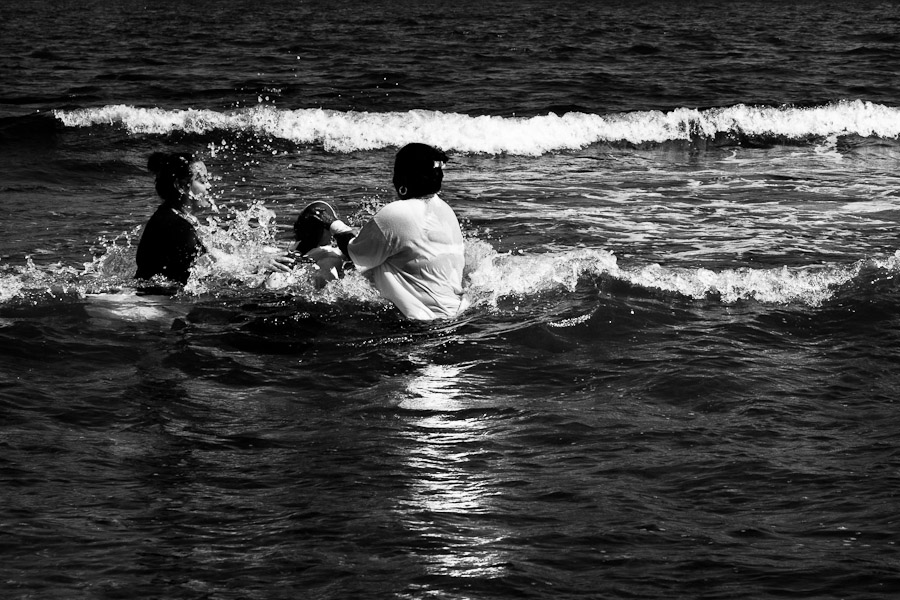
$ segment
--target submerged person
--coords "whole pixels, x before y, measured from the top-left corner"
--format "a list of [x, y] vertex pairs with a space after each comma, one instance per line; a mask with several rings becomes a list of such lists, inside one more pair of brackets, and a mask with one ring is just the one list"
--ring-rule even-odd
[[324, 202], [313, 202], [302, 210], [293, 226], [294, 242], [290, 245], [290, 250], [315, 263], [316, 268], [313, 274], [313, 281], [317, 288], [324, 287], [328, 282], [342, 277], [344, 272], [344, 264], [346, 260], [341, 250], [331, 245], [332, 235], [330, 230], [316, 215], [317, 211], [331, 211], [330, 206]]
[[356, 234], [339, 219], [331, 206], [318, 207], [312, 212], [331, 232], [345, 256], [370, 279], [382, 296], [392, 302], [408, 319], [422, 320], [455, 317], [468, 306], [463, 294], [462, 281], [465, 260], [463, 235], [457, 218], [452, 208], [438, 196], [443, 178], [443, 165], [449, 159], [444, 152], [428, 145], [413, 142], [403, 147], [396, 155], [392, 182], [399, 198], [383, 207]]
[[[192, 266], [201, 255], [206, 255], [207, 251], [197, 232], [199, 223], [194, 213], [204, 209], [217, 210], [209, 194], [210, 187], [208, 170], [203, 162], [190, 153], [169, 153], [155, 152], [149, 157], [147, 169], [156, 175], [155, 188], [163, 202], [151, 217], [145, 227], [138, 245], [136, 256], [137, 269], [135, 278], [147, 280], [159, 276], [176, 283], [185, 284], [188, 280]], [[269, 255], [258, 269], [289, 270], [290, 259], [283, 255]], [[167, 293], [172, 290], [159, 288]]]

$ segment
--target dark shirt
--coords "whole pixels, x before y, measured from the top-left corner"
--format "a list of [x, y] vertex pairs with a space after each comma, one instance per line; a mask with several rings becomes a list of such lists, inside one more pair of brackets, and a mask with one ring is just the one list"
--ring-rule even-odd
[[183, 284], [187, 282], [191, 265], [194, 261], [205, 249], [197, 234], [193, 224], [167, 206], [162, 206], [157, 209], [148, 222], [141, 237], [136, 254], [137, 270], [135, 277], [141, 279], [149, 279], [160, 274], [167, 279]]

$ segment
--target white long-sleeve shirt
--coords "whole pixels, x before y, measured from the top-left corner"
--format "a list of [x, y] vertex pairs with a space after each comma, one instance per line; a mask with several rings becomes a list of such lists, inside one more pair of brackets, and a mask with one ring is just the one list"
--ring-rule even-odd
[[435, 194], [431, 197], [395, 201], [383, 206], [348, 245], [348, 253], [357, 268], [367, 274], [382, 296], [391, 301], [407, 318], [421, 320], [456, 317], [466, 307], [462, 287], [463, 270], [465, 265], [464, 244], [459, 223], [453, 209]]

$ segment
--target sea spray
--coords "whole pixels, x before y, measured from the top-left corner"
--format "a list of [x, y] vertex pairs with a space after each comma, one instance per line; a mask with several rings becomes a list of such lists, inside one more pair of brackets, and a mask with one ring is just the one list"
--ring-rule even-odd
[[574, 290], [580, 280], [587, 277], [598, 277], [605, 273], [618, 273], [615, 255], [603, 250], [580, 249], [569, 251], [535, 254], [496, 253], [485, 241], [468, 241], [466, 255], [467, 263], [466, 270], [467, 292], [477, 304], [496, 307], [499, 299], [510, 297], [528, 298], [553, 289]]
[[[467, 246], [467, 292], [482, 305], [496, 307], [499, 299], [511, 297], [529, 298], [554, 289], [573, 291], [580, 281], [608, 279], [623, 282], [642, 289], [676, 295], [691, 299], [715, 301], [730, 304], [748, 300], [773, 305], [798, 304], [817, 308], [833, 297], [836, 291], [859, 276], [862, 262], [846, 266], [829, 266], [758, 269], [745, 268], [716, 271], [706, 268], [665, 267], [659, 264], [643, 265], [620, 265], [614, 255], [604, 250], [585, 249], [537, 254], [498, 254], [484, 242], [473, 242]], [[876, 268], [896, 270], [900, 264], [900, 252], [890, 259], [875, 263]]]
[[632, 284], [645, 288], [668, 292], [695, 299], [717, 299], [726, 304], [732, 304], [746, 299], [768, 304], [783, 304], [798, 303], [817, 308], [833, 296], [835, 290], [853, 279], [857, 271], [857, 267], [788, 268], [784, 267], [769, 269], [726, 269], [718, 272], [703, 268], [665, 268], [657, 264], [622, 270], [622, 278]]
[[18, 300], [34, 303], [49, 301], [66, 298], [83, 293], [82, 287], [79, 283], [79, 271], [75, 268], [58, 262], [45, 265], [37, 265], [31, 256], [27, 256], [25, 264], [21, 266], [9, 267], [0, 264], [0, 303]]
[[[670, 267], [659, 264], [621, 264], [614, 254], [604, 249], [581, 249], [536, 253], [498, 252], [489, 242], [472, 235], [466, 239], [465, 252], [464, 290], [474, 307], [494, 311], [501, 300], [515, 298], [527, 303], [543, 293], [556, 290], [572, 292], [583, 282], [620, 281], [647, 291], [727, 304], [749, 301], [775, 305], [797, 304], [819, 308], [850, 282], [864, 288], [872, 282], [893, 277], [900, 271], [900, 250], [889, 256], [864, 259], [848, 265], [828, 264], [801, 267], [745, 268], [715, 270], [703, 267]], [[245, 295], [258, 288], [330, 304], [347, 301], [377, 304], [386, 304], [362, 273], [349, 269], [347, 276], [318, 290], [312, 282], [313, 265], [298, 261], [289, 272], [269, 272], [259, 267], [275, 252], [281, 252], [275, 212], [259, 201], [244, 209], [231, 209], [227, 219], [212, 217], [198, 229], [211, 258], [198, 260], [180, 296], [188, 297]], [[140, 226], [111, 239], [102, 239], [94, 246], [95, 258], [78, 266], [56, 263], [41, 265], [28, 256], [24, 266], [0, 265], [0, 304], [22, 299], [37, 303], [60, 295], [108, 293], [138, 287], [133, 279], [135, 244]]]

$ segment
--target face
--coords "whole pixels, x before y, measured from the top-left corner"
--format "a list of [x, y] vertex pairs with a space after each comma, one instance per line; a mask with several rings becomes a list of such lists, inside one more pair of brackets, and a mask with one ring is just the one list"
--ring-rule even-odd
[[191, 175], [191, 179], [188, 187], [186, 191], [191, 203], [193, 209], [197, 210], [201, 209], [210, 208], [217, 212], [217, 209], [209, 193], [211, 186], [207, 169], [205, 165], [201, 160], [190, 164]]

